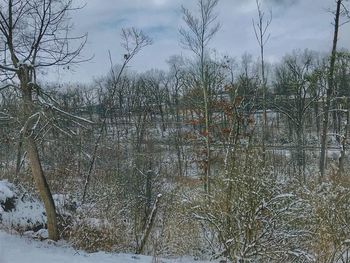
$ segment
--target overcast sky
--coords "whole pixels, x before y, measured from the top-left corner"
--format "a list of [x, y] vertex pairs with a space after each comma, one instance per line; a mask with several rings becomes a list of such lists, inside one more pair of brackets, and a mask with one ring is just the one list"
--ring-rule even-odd
[[[181, 4], [195, 13], [197, 0], [85, 0], [86, 5], [83, 9], [74, 13], [72, 19], [75, 34], [88, 33], [88, 41], [83, 53], [85, 57], [94, 56], [93, 59], [69, 70], [57, 69], [49, 76], [52, 81], [90, 82], [94, 77], [98, 77], [107, 73], [110, 67], [108, 55], [108, 49], [111, 53], [114, 64], [122, 61], [123, 51], [120, 46], [120, 32], [123, 27], [136, 27], [142, 30], [153, 39], [153, 45], [145, 48], [130, 64], [131, 69], [139, 71], [145, 71], [152, 68], [167, 69], [167, 60], [171, 55], [180, 54], [187, 56], [188, 52], [182, 49], [179, 43], [179, 28], [183, 25], [181, 10]], [[266, 56], [269, 61], [277, 61], [285, 54], [295, 49], [302, 49], [307, 48], [320, 51], [330, 51], [332, 39], [332, 24], [333, 18], [329, 10], [335, 6], [335, 0], [264, 0], [262, 6], [266, 13], [272, 11], [273, 19], [269, 30], [272, 36], [266, 46]], [[216, 9], [221, 27], [210, 44], [220, 54], [239, 57], [245, 52], [258, 56], [258, 45], [254, 35], [252, 24], [252, 19], [257, 17], [255, 0], [220, 0]], [[350, 49], [350, 23], [341, 28], [339, 42], [339, 47]], [[76, 0], [75, 3], [83, 2], [84, 0]]]

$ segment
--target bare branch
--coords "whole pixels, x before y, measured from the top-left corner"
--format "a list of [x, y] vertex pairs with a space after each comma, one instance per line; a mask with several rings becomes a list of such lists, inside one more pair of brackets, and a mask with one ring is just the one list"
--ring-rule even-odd
[[214, 12], [215, 8], [219, 1], [217, 0], [198, 0], [199, 13], [200, 13], [199, 17], [195, 17], [189, 10], [182, 6], [183, 19], [188, 29], [180, 28], [179, 32], [181, 37], [180, 42], [184, 48], [188, 49], [195, 53], [197, 56], [201, 56], [209, 42], [218, 31], [220, 28], [220, 23], [215, 23], [217, 16]]
[[20, 88], [16, 85], [12, 84], [7, 84], [5, 85], [1, 87], [0, 86], [0, 91], [4, 90], [8, 88], [12, 88], [16, 89]]

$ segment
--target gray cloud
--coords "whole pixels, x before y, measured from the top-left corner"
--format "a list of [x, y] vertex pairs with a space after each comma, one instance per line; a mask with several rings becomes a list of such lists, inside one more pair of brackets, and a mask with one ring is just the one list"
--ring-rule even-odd
[[[161, 68], [167, 68], [166, 60], [172, 55], [177, 54], [189, 55], [187, 51], [180, 48], [178, 30], [182, 23], [182, 17], [180, 11], [181, 4], [192, 10], [196, 7], [196, 1], [180, 0], [103, 0], [88, 0], [86, 7], [75, 13], [72, 19], [75, 25], [74, 33], [80, 34], [88, 31], [89, 39], [84, 52], [85, 57], [94, 54], [94, 58], [90, 61], [81, 65], [73, 72], [61, 70], [58, 76], [55, 71], [47, 77], [52, 80], [90, 81], [93, 76], [99, 76], [106, 73], [109, 69], [108, 50], [112, 52], [113, 62], [118, 63], [122, 58], [123, 51], [120, 47], [120, 30], [124, 27], [134, 26], [142, 29], [154, 39], [154, 44], [150, 47], [145, 48], [130, 65], [135, 70], [144, 71], [154, 67]], [[325, 51], [330, 49], [332, 33], [332, 15], [327, 12], [327, 8], [332, 7], [333, 1], [325, 0], [265, 0], [262, 7], [267, 11], [271, 9], [273, 13], [273, 19], [270, 29], [271, 37], [266, 47], [266, 56], [271, 60], [276, 60], [294, 49], [303, 48]], [[258, 57], [258, 48], [252, 26], [252, 19], [257, 16], [255, 0], [220, 0], [217, 10], [222, 27], [210, 45], [220, 53], [238, 57], [246, 51]], [[341, 28], [339, 44], [346, 48], [350, 48], [350, 24]]]
[[277, 5], [288, 6], [292, 6], [298, 4], [298, 2], [301, 0], [266, 0], [267, 4], [272, 5]]

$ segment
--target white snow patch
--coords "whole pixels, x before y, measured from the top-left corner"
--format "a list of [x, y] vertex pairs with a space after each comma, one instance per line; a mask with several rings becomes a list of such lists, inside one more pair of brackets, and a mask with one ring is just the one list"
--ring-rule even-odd
[[25, 193], [21, 193], [15, 186], [14, 184], [10, 183], [6, 180], [2, 180], [4, 181], [0, 181], [0, 204], [4, 204], [9, 199], [13, 199], [14, 208], [7, 210], [0, 206], [0, 223], [5, 227], [10, 228], [14, 228], [18, 230], [24, 230], [31, 229], [35, 228], [39, 226], [44, 226], [46, 222], [46, 217], [44, 211], [45, 211], [42, 203]]
[[10, 183], [6, 180], [2, 180], [4, 181], [0, 181], [0, 201], [4, 201], [8, 198], [13, 198], [15, 195], [15, 191], [14, 193], [15, 186], [11, 183]]
[[99, 262], [108, 263], [149, 263], [153, 262], [172, 263], [199, 263], [201, 262], [189, 258], [173, 259], [162, 259], [156, 262], [153, 257], [147, 256], [128, 254], [114, 254], [102, 252], [93, 253], [89, 254], [82, 251], [77, 251], [71, 248], [65, 242], [54, 243], [51, 241], [40, 242], [29, 238], [12, 235], [0, 231], [0, 263], [48, 263], [46, 262], [54, 263], [101, 263]]
[[16, 208], [11, 211], [2, 213], [2, 224], [6, 226], [10, 226], [17, 229], [21, 229], [25, 230], [29, 228], [30, 230], [36, 226], [41, 225], [45, 225], [46, 221], [46, 216], [44, 213], [44, 209], [43, 205], [39, 202], [34, 200], [28, 200], [22, 201], [20, 198], [16, 203]]

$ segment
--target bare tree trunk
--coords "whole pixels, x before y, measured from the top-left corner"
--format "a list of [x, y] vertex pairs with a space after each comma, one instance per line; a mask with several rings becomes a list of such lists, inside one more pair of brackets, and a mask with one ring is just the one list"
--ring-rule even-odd
[[301, 123], [299, 123], [296, 133], [297, 133], [297, 159], [298, 173], [299, 180], [304, 182], [305, 183], [306, 183], [305, 172], [305, 158], [304, 139], [303, 124]]
[[179, 176], [183, 176], [185, 174], [183, 166], [183, 162], [184, 156], [182, 146], [183, 143], [181, 137], [181, 133], [178, 127], [177, 129], [175, 145], [177, 156], [178, 170], [178, 174]]
[[338, 37], [339, 23], [341, 10], [342, 0], [337, 0], [336, 12], [335, 15], [334, 34], [330, 64], [328, 76], [328, 86], [326, 96], [326, 100], [324, 108], [324, 115], [322, 131], [321, 142], [321, 147], [320, 162], [319, 167], [321, 179], [325, 176], [325, 172], [326, 150], [327, 136], [329, 120], [329, 113], [331, 102], [331, 98], [333, 94], [334, 90], [334, 77], [335, 65], [337, 46]]
[[158, 208], [158, 204], [160, 199], [162, 195], [160, 194], [157, 195], [157, 196], [151, 212], [150, 213], [147, 222], [145, 226], [144, 232], [142, 235], [140, 243], [136, 251], [136, 254], [140, 254], [143, 253], [144, 249], [150, 233], [154, 224], [154, 222]]
[[344, 175], [345, 169], [344, 167], [346, 155], [346, 148], [348, 136], [349, 123], [350, 119], [349, 106], [349, 97], [346, 102], [346, 123], [344, 129], [344, 134], [341, 141], [342, 145], [341, 146], [341, 154], [339, 160], [339, 172], [338, 170], [339, 175]]
[[206, 150], [206, 154], [205, 169], [204, 188], [206, 194], [210, 194], [210, 187], [211, 167], [211, 157], [210, 140], [209, 121], [209, 117], [208, 100], [208, 96], [206, 86], [205, 84], [203, 88], [204, 99], [205, 123], [205, 140], [206, 146], [205, 144]]
[[318, 101], [315, 101], [314, 104], [314, 112], [316, 124], [316, 130], [318, 138], [319, 138], [320, 130], [320, 123], [319, 108]]
[[267, 90], [267, 81], [265, 71], [264, 50], [266, 42], [269, 40], [269, 35], [266, 36], [267, 30], [272, 20], [272, 14], [269, 19], [264, 19], [264, 13], [261, 9], [261, 4], [259, 0], [256, 0], [257, 9], [258, 13], [258, 21], [256, 27], [253, 20], [253, 25], [256, 38], [258, 42], [260, 50], [260, 56], [261, 78], [262, 83], [263, 101], [263, 114], [262, 137], [262, 147], [263, 161], [265, 166], [266, 160], [266, 148], [265, 141], [267, 138], [267, 128], [268, 124], [267, 113], [267, 100], [266, 96]]
[[340, 121], [339, 121], [341, 117], [340, 116], [338, 109], [338, 103], [335, 99], [332, 104], [333, 104], [332, 110], [333, 109], [334, 111], [332, 112], [333, 122], [333, 132], [335, 136], [337, 142], [339, 143], [341, 142], [340, 133], [341, 128]]
[[31, 169], [34, 180], [41, 199], [44, 204], [47, 217], [47, 223], [49, 239], [57, 241], [59, 237], [57, 222], [57, 218], [55, 206], [48, 183], [47, 182], [42, 168], [38, 150], [35, 140], [35, 125], [31, 123], [31, 119], [34, 113], [35, 113], [34, 104], [32, 96], [32, 88], [29, 84], [33, 77], [32, 75], [33, 73], [27, 66], [23, 66], [18, 73], [18, 77], [20, 81], [22, 93], [23, 107], [24, 116], [23, 137], [25, 138], [27, 151], [27, 155]]
[[18, 175], [20, 171], [22, 163], [22, 157], [23, 135], [24, 134], [20, 133], [20, 137], [18, 143], [17, 150], [16, 167], [16, 175]]
[[[152, 194], [153, 172], [153, 167], [151, 159], [150, 158], [148, 170], [146, 173], [145, 192], [146, 205], [145, 206], [145, 217], [148, 218], [150, 214], [151, 210]], [[149, 149], [149, 153], [151, 154], [153, 149]]]
[[163, 107], [161, 103], [159, 103], [159, 110], [161, 117], [161, 121], [162, 133], [162, 137], [164, 136], [163, 134], [166, 130], [166, 127], [165, 120]]

